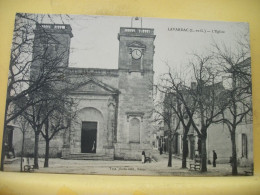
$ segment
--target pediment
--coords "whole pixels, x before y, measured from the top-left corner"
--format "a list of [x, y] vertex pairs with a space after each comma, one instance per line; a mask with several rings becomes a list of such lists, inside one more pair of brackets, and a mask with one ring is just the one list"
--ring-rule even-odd
[[90, 78], [85, 82], [80, 85], [77, 89], [72, 92], [74, 93], [85, 94], [89, 94], [106, 95], [117, 94], [118, 92], [118, 90], [96, 79], [92, 78]]
[[142, 44], [143, 43], [137, 42], [136, 41], [131, 43], [127, 46], [129, 47], [142, 48], [146, 48], [146, 45]]

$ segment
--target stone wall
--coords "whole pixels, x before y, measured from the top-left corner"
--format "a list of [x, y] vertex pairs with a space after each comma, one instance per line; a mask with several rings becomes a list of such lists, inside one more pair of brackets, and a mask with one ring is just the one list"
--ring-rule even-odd
[[217, 154], [217, 163], [228, 163], [232, 155], [232, 151], [230, 135], [229, 131], [226, 126], [227, 125], [221, 124], [214, 124], [210, 126], [208, 130], [207, 145], [207, 155], [208, 158], [212, 163], [213, 159], [213, 151], [214, 149]]
[[[129, 158], [139, 159], [141, 157], [140, 152], [144, 149], [151, 149], [150, 139], [151, 133], [151, 120], [153, 106], [152, 89], [152, 85], [153, 73], [149, 72], [143, 74], [139, 72], [135, 72], [129, 73], [121, 70], [119, 80], [119, 88], [120, 92], [119, 99], [118, 120], [118, 124], [117, 143], [115, 152], [116, 157]], [[130, 121], [134, 118], [140, 120], [140, 139], [139, 143], [129, 143], [132, 141], [129, 137], [131, 129]]]
[[[142, 58], [143, 70], [148, 70], [153, 71], [153, 62], [154, 48], [154, 43], [155, 35], [153, 35], [153, 29], [148, 29], [150, 33], [143, 33], [139, 31], [141, 29], [135, 28], [130, 29], [134, 31], [132, 32], [126, 33], [125, 28], [121, 28], [119, 35], [118, 33], [119, 45], [119, 57], [118, 66], [119, 70], [127, 70], [131, 69], [132, 63], [132, 58], [131, 54], [130, 45], [133, 44], [142, 51], [143, 55]], [[137, 45], [140, 44], [139, 46]]]
[[[212, 150], [216, 151], [218, 157], [217, 162], [220, 163], [229, 163], [230, 159], [232, 155], [232, 150], [231, 139], [229, 131], [226, 125], [220, 124], [210, 125], [208, 132], [207, 144], [208, 146], [207, 150], [208, 152], [208, 159], [212, 161], [213, 155]], [[236, 140], [237, 154], [238, 164], [241, 166], [251, 166], [253, 163], [253, 145], [252, 124], [249, 124], [243, 123], [237, 126], [236, 135]], [[242, 139], [241, 134], [245, 134], [247, 138], [247, 157], [243, 157], [242, 154]]]
[[[49, 152], [49, 156], [50, 158], [54, 158], [61, 157], [61, 153], [63, 145], [63, 135], [65, 132], [65, 130], [59, 133], [55, 136], [53, 138], [50, 142]], [[34, 132], [31, 127], [28, 127], [28, 128], [25, 134], [24, 151], [24, 155], [33, 157], [34, 153], [34, 147], [35, 143]], [[13, 136], [13, 144], [16, 156], [20, 156], [21, 155], [22, 147], [22, 132], [17, 128], [15, 128]], [[39, 140], [39, 157], [44, 157], [45, 155], [45, 142], [44, 138], [40, 135]]]
[[82, 121], [92, 121], [97, 122], [97, 153], [105, 153], [103, 150], [105, 147], [112, 146], [112, 129], [108, 127], [108, 116], [109, 112], [108, 107], [108, 98], [103, 98], [87, 99], [86, 97], [83, 99], [81, 99], [77, 116], [77, 119], [73, 121], [70, 134], [70, 153], [81, 153], [81, 135]]
[[[38, 26], [35, 31], [35, 38], [34, 57], [41, 53], [44, 46], [45, 37], [44, 32], [49, 32], [57, 42], [51, 42], [50, 46], [51, 52], [57, 54], [65, 52], [65, 56], [60, 65], [68, 68], [66, 77], [74, 84], [79, 84], [76, 89], [72, 90], [70, 96], [79, 104], [73, 110], [77, 112], [77, 116], [72, 123], [71, 128], [58, 135], [51, 141], [50, 150], [50, 156], [54, 156], [67, 155], [81, 152], [81, 135], [82, 121], [95, 121], [98, 123], [97, 136], [97, 153], [110, 153], [115, 149], [115, 157], [122, 159], [141, 159], [141, 154], [144, 149], [147, 153], [152, 149], [151, 142], [151, 125], [153, 105], [153, 69], [154, 39], [155, 37], [153, 29], [128, 28], [121, 28], [119, 35], [119, 59], [118, 70], [111, 69], [79, 68], [74, 68], [68, 67], [70, 40], [72, 36], [71, 27], [68, 25], [47, 25]], [[130, 71], [133, 61], [130, 50], [136, 47], [142, 48], [142, 53], [140, 70]], [[33, 155], [34, 141], [34, 134], [32, 130], [30, 135], [26, 136], [26, 152]], [[39, 150], [39, 154], [43, 156], [45, 149], [44, 140], [40, 136]], [[37, 71], [37, 61], [32, 65]], [[19, 149], [18, 142], [15, 148]], [[45, 29], [43, 32], [41, 28]]]
[[55, 59], [59, 59], [60, 61], [59, 66], [68, 67], [69, 58], [70, 50], [70, 46], [71, 38], [73, 37], [72, 32], [70, 25], [48, 24], [38, 24], [35, 30], [34, 31], [35, 35], [34, 40], [33, 55], [33, 59], [37, 59], [41, 56], [41, 59], [34, 61], [33, 60], [32, 67], [33, 67], [37, 66], [42, 63], [42, 57], [45, 52], [46, 52], [46, 59], [50, 58]]

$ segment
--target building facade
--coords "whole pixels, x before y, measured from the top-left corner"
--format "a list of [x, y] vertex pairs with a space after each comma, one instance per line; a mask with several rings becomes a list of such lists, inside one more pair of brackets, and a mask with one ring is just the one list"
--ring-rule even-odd
[[[35, 32], [33, 55], [35, 58], [43, 52], [48, 52], [52, 55], [61, 55], [65, 56], [58, 65], [66, 68], [66, 76], [70, 79], [71, 83], [79, 83], [79, 86], [74, 90], [70, 90], [69, 96], [77, 102], [77, 106], [72, 109], [77, 115], [71, 122], [70, 127], [64, 131], [60, 132], [50, 143], [50, 156], [55, 157], [59, 156], [68, 159], [126, 159], [137, 160], [141, 159], [141, 154], [143, 150], [148, 151], [152, 149], [151, 136], [151, 121], [153, 106], [153, 77], [154, 73], [153, 69], [154, 43], [155, 38], [154, 29], [144, 28], [121, 27], [117, 36], [119, 44], [118, 69], [78, 68], [69, 67], [70, 42], [73, 35], [70, 25], [48, 24], [40, 24], [36, 26]], [[25, 140], [25, 154], [33, 154], [33, 150], [34, 140], [33, 133], [27, 133]], [[36, 60], [32, 63], [31, 74], [34, 75], [39, 69], [41, 62]], [[39, 156], [44, 155], [44, 139], [40, 136], [39, 147]], [[20, 142], [16, 141], [13, 146], [18, 154], [20, 150]], [[45, 44], [45, 38], [46, 34], [52, 37], [54, 41], [49, 41]], [[48, 44], [48, 51], [43, 51], [44, 45]]]
[[[213, 150], [215, 150], [217, 154], [217, 163], [232, 163], [232, 148], [231, 135], [227, 125], [223, 122], [219, 122], [217, 123], [213, 123], [208, 127], [207, 132], [206, 146], [207, 152], [207, 158], [209, 163], [212, 163], [213, 159]], [[238, 165], [243, 166], [253, 166], [253, 136], [252, 113], [248, 112], [243, 119], [236, 127], [235, 137], [236, 143], [236, 149]], [[171, 146], [169, 143], [169, 131], [166, 123], [165, 125], [164, 132], [164, 137], [160, 138], [166, 143], [161, 145], [164, 146], [164, 151], [168, 153], [169, 147], [171, 147], [174, 155], [178, 157], [182, 158], [183, 150], [183, 139], [184, 129], [181, 124], [176, 128], [178, 117], [174, 115], [172, 122], [173, 129], [176, 129], [173, 136]], [[187, 135], [187, 158], [193, 159], [197, 153], [199, 156], [201, 149], [201, 143], [198, 135], [192, 125]], [[231, 86], [227, 85], [227, 81], [223, 78], [222, 82], [215, 84], [216, 91], [218, 91], [220, 95], [225, 93], [225, 91], [231, 90]], [[251, 65], [251, 60], [249, 57], [238, 65], [249, 68]], [[244, 105], [240, 103], [236, 103], [238, 113], [243, 113]], [[233, 120], [231, 112], [227, 109], [225, 112], [225, 116], [230, 120]], [[200, 118], [195, 111], [195, 123], [200, 125]], [[248, 105], [251, 106], [251, 96], [247, 96], [246, 99]], [[237, 82], [238, 85], [245, 85], [245, 83], [239, 80]], [[170, 95], [165, 97], [174, 99], [174, 95]], [[195, 83], [191, 83], [191, 87]], [[239, 118], [241, 114], [236, 116]], [[250, 80], [251, 78], [247, 79]]]

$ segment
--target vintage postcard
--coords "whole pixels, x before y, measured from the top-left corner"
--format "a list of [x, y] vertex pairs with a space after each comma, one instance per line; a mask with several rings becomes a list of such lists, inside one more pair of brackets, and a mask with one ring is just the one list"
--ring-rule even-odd
[[248, 23], [236, 22], [221, 22], [132, 17], [72, 15], [59, 15], [16, 13], [11, 52], [6, 105], [4, 134], [1, 169], [5, 171], [47, 173], [68, 173], [79, 174], [197, 176], [253, 175], [253, 146], [251, 64]]

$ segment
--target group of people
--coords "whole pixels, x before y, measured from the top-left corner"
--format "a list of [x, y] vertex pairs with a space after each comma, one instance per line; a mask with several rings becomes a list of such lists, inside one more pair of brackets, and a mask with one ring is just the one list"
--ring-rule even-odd
[[[145, 152], [146, 151], [142, 151], [142, 163], [144, 163], [148, 160], [151, 161], [151, 155], [149, 152], [149, 157], [146, 157]], [[215, 150], [213, 150], [213, 167], [216, 167], [217, 153], [216, 154]], [[160, 154], [162, 154], [162, 148], [160, 148]], [[196, 154], [195, 155], [196, 157]]]

